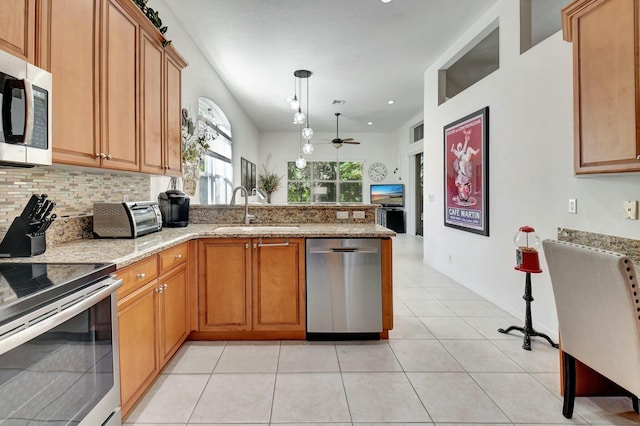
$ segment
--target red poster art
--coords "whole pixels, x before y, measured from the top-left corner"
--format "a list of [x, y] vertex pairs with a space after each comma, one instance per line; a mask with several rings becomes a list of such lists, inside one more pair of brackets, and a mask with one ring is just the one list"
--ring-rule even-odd
[[462, 118], [444, 127], [445, 197], [445, 225], [467, 231], [489, 236], [488, 217], [488, 119], [489, 107], [481, 110]]

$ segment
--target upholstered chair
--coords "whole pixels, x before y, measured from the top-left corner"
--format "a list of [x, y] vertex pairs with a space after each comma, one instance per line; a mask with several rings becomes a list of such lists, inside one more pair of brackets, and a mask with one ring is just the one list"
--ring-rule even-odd
[[564, 354], [564, 395], [563, 416], [571, 418], [574, 405], [576, 385], [576, 359], [626, 390], [632, 399], [634, 412], [638, 412], [638, 397], [640, 390], [640, 291], [633, 263], [626, 255], [571, 243], [545, 239], [543, 246], [554, 294], [559, 326], [560, 347]]

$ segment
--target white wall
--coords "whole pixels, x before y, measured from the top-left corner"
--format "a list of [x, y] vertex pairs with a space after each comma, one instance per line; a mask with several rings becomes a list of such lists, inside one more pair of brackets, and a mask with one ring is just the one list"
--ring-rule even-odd
[[[519, 317], [524, 318], [524, 274], [514, 270], [515, 252], [513, 237], [519, 227], [525, 225], [533, 226], [541, 238], [556, 238], [558, 226], [632, 238], [640, 238], [640, 221], [627, 221], [622, 218], [622, 200], [639, 198], [640, 175], [577, 177], [573, 176], [572, 45], [562, 40], [560, 31], [520, 56], [518, 27], [519, 17], [518, 2], [501, 0], [474, 25], [425, 72], [425, 224], [424, 257], [425, 262]], [[485, 106], [489, 106], [489, 186], [490, 238], [443, 227], [443, 126]], [[497, 17], [500, 23], [500, 69], [440, 106], [437, 105], [437, 70]], [[557, 320], [548, 272], [532, 277], [534, 302], [532, 306], [534, 327], [557, 337]], [[578, 213], [574, 215], [568, 213], [568, 198], [578, 198]], [[428, 202], [428, 194], [434, 195], [434, 202]], [[546, 270], [546, 263], [542, 255], [541, 266]]]
[[[341, 148], [337, 149], [325, 139], [331, 140], [335, 137], [335, 133], [317, 133], [313, 136], [314, 154], [304, 157], [309, 161], [335, 161], [338, 157], [339, 161], [364, 161], [364, 202], [369, 204], [369, 186], [372, 182], [369, 178], [367, 172], [368, 166], [374, 162], [382, 162], [387, 168], [388, 172], [387, 177], [382, 183], [397, 183], [401, 182], [399, 174], [393, 174], [393, 170], [396, 166], [396, 147], [399, 141], [395, 139], [399, 135], [382, 133], [351, 133], [347, 136], [361, 142], [360, 146], [344, 144]], [[257, 166], [258, 172], [262, 171], [262, 166], [268, 154], [273, 155], [269, 167], [282, 177], [282, 187], [272, 195], [272, 203], [287, 203], [286, 180], [287, 162], [298, 158], [299, 148], [299, 141], [298, 132], [263, 132], [260, 136], [260, 157]], [[402, 140], [406, 141], [406, 134]]]
[[[242, 157], [259, 164], [258, 151], [259, 131], [238, 103], [213, 67], [208, 61], [163, 0], [149, 0], [149, 6], [158, 11], [160, 17], [169, 30], [165, 35], [167, 39], [172, 40], [173, 45], [189, 64], [182, 72], [182, 105], [192, 111], [197, 111], [198, 97], [207, 97], [214, 101], [226, 114], [232, 126], [234, 182], [240, 182], [240, 158]], [[156, 199], [158, 193], [167, 189], [169, 178], [151, 177], [151, 199]], [[192, 199], [193, 204], [198, 202], [197, 196]]]

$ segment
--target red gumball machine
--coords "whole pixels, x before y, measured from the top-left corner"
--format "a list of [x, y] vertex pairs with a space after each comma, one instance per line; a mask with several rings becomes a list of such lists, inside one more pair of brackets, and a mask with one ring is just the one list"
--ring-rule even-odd
[[525, 322], [525, 327], [511, 326], [506, 329], [497, 329], [501, 333], [508, 333], [513, 330], [520, 331], [524, 336], [522, 348], [526, 350], [531, 350], [531, 337], [541, 337], [547, 340], [553, 347], [558, 348], [558, 344], [554, 343], [546, 334], [537, 332], [533, 327], [532, 323], [531, 308], [531, 303], [534, 299], [531, 292], [531, 273], [541, 273], [539, 258], [539, 250], [541, 246], [541, 241], [535, 232], [535, 229], [529, 226], [522, 226], [518, 231], [514, 237], [514, 243], [516, 246], [516, 264], [515, 269], [526, 273], [525, 288], [525, 293], [523, 297], [526, 303]]
[[535, 232], [535, 228], [528, 226], [522, 226], [514, 237], [514, 242], [517, 248], [516, 251], [516, 264], [515, 269], [523, 272], [536, 273], [541, 273], [542, 271], [540, 267], [539, 257], [538, 253], [541, 246], [541, 241]]

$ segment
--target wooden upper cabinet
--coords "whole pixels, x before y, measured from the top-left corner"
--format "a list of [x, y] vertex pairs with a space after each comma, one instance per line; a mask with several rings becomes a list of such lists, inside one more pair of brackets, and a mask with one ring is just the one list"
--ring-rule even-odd
[[132, 0], [32, 0], [26, 1], [0, 0], [0, 13], [9, 3], [17, 3], [15, 10], [11, 10], [11, 25], [5, 27], [2, 20], [8, 15], [0, 15], [0, 48], [4, 31], [14, 33], [19, 20], [15, 16], [36, 15], [37, 35], [34, 58], [37, 65], [53, 73], [53, 117], [52, 132], [53, 162], [64, 164], [179, 176], [181, 171], [181, 71], [187, 64], [172, 46], [163, 47], [164, 38]]
[[35, 9], [36, 0], [0, 0], [0, 48], [31, 63], [35, 62], [36, 7]]
[[137, 22], [120, 5], [117, 0], [106, 0], [103, 22], [102, 35], [103, 40], [102, 117], [102, 167], [120, 170], [139, 171], [138, 133], [138, 83], [137, 79], [138, 71], [138, 64], [139, 28]]
[[566, 6], [562, 11], [564, 39], [573, 43], [574, 81], [574, 168], [576, 174], [627, 172], [640, 171], [640, 127], [638, 112], [640, 101], [638, 57], [639, 39], [639, 0], [577, 0]]
[[164, 122], [166, 123], [165, 134], [166, 154], [165, 163], [167, 167], [165, 173], [169, 175], [180, 176], [182, 171], [182, 146], [181, 79], [181, 70], [188, 64], [169, 46], [165, 58], [165, 118]]
[[181, 176], [182, 155], [181, 118], [181, 70], [186, 66], [186, 62], [171, 48], [163, 48], [161, 38], [152, 36], [141, 30], [141, 69], [140, 73], [141, 97], [141, 139], [140, 148], [142, 161], [140, 171], [148, 173]]
[[165, 169], [165, 150], [163, 146], [163, 76], [163, 52], [161, 44], [151, 38], [146, 32], [142, 31], [140, 40], [141, 76], [140, 84], [141, 88], [140, 104], [141, 116], [141, 133], [140, 137], [141, 143], [141, 162], [140, 171], [155, 174], [163, 174]]
[[52, 145], [54, 162], [83, 166], [98, 167], [101, 159], [95, 155], [100, 151], [99, 82], [99, 27], [95, 24], [99, 21], [101, 0], [78, 1], [74, 0], [40, 0], [39, 5], [41, 28], [38, 44], [38, 65], [50, 71], [53, 75]]

